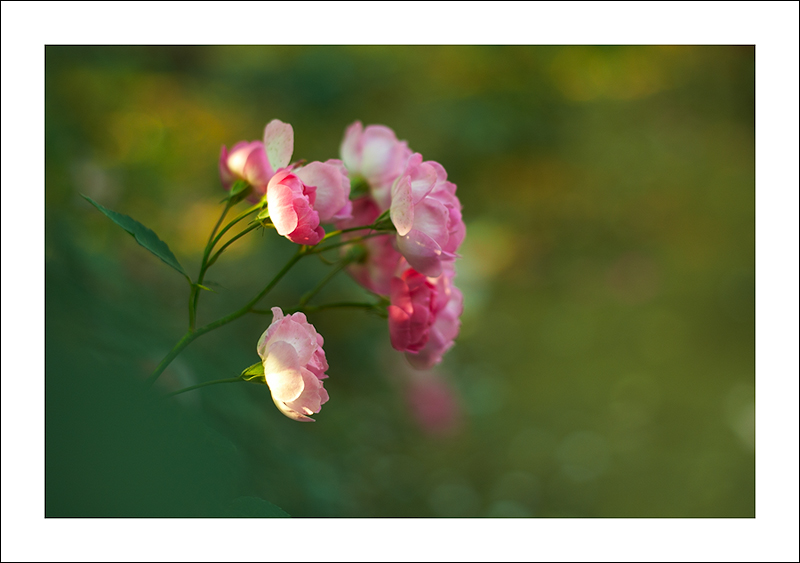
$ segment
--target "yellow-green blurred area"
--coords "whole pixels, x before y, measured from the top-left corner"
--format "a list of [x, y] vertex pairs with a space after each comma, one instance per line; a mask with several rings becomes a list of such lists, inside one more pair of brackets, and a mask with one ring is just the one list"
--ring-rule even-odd
[[[293, 516], [545, 517], [753, 517], [755, 512], [755, 243], [754, 48], [721, 46], [571, 47], [486, 46], [74, 47], [46, 47], [46, 514], [50, 516], [199, 516], [252, 515], [241, 504], [269, 501]], [[262, 138], [265, 124], [276, 117], [294, 126], [294, 160], [338, 158], [343, 131], [353, 122], [387, 125], [427, 160], [439, 161], [457, 186], [467, 230], [455, 281], [465, 294], [461, 335], [436, 372], [413, 372], [390, 346], [386, 320], [359, 310], [324, 310], [308, 316], [325, 339], [330, 399], [311, 425], [294, 422], [275, 409], [266, 386], [239, 384], [207, 387], [163, 401], [144, 393], [144, 379], [187, 329], [188, 283], [80, 197], [81, 193], [154, 229], [194, 277], [209, 233], [223, 206], [217, 165], [221, 145]], [[258, 231], [233, 244], [207, 275], [212, 289], [200, 295], [199, 322], [205, 324], [241, 307], [273, 277], [296, 247], [271, 231]], [[156, 388], [161, 393], [209, 380], [232, 377], [258, 360], [255, 344], [272, 317], [252, 314], [198, 339], [165, 371]], [[331, 269], [320, 260], [303, 260], [260, 305], [289, 309]], [[370, 298], [343, 273], [315, 297], [312, 304]]]

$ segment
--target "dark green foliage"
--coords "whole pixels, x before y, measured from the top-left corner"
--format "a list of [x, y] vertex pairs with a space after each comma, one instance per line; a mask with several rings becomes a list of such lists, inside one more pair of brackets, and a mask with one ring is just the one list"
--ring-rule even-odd
[[191, 282], [190, 278], [167, 245], [150, 229], [128, 216], [108, 209], [82, 194], [82, 196], [104, 214], [134, 237], [139, 244], [148, 250], [167, 264], [182, 274]]

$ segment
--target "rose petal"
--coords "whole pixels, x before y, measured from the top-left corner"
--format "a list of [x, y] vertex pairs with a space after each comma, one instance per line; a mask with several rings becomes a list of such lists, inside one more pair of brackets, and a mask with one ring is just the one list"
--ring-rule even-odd
[[414, 223], [414, 208], [412, 200], [412, 191], [409, 176], [401, 176], [392, 187], [391, 194], [391, 198], [390, 217], [397, 230], [398, 235], [403, 236], [407, 235], [412, 228]]
[[277, 407], [284, 415], [293, 420], [303, 422], [315, 422], [315, 420], [307, 416], [301, 414], [288, 407], [284, 402], [276, 400], [273, 396], [273, 401]]
[[228, 166], [228, 152], [226, 146], [222, 144], [220, 156], [218, 165], [221, 181], [225, 189], [229, 190], [236, 177], [230, 170]]
[[411, 299], [410, 289], [407, 283], [401, 278], [394, 277], [391, 281], [391, 291], [390, 298], [392, 305], [398, 307], [408, 315], [413, 314], [413, 305]]
[[399, 351], [405, 351], [407, 348], [411, 339], [410, 324], [409, 326], [410, 315], [398, 306], [393, 305], [389, 305], [387, 309], [388, 313], [390, 340], [392, 347]]
[[[300, 372], [302, 376], [304, 387], [303, 393], [295, 399], [285, 401], [286, 405], [293, 410], [304, 415], [310, 415], [320, 411], [322, 403], [324, 402], [320, 392], [322, 388], [322, 382], [309, 370], [304, 368], [300, 368]], [[327, 393], [325, 397], [327, 400]]]
[[316, 245], [321, 241], [325, 234], [324, 229], [319, 226], [319, 215], [310, 205], [308, 199], [301, 197], [296, 197], [293, 201], [293, 205], [296, 212], [297, 220], [297, 227], [293, 231], [286, 235], [288, 239], [298, 244], [311, 245]]
[[269, 346], [267, 356], [263, 362], [266, 381], [270, 388], [273, 397], [279, 401], [288, 402], [297, 399], [303, 392], [305, 386], [298, 355], [294, 347], [284, 341], [276, 341]]
[[273, 170], [286, 167], [290, 162], [293, 151], [293, 130], [291, 125], [275, 119], [267, 124], [264, 135], [264, 144], [269, 162]]
[[311, 359], [318, 345], [313, 326], [306, 322], [301, 322], [293, 316], [283, 318], [278, 324], [275, 324], [273, 330], [267, 335], [266, 349], [270, 350], [273, 343], [280, 341], [285, 342], [292, 346], [297, 354], [299, 364], [305, 366]]
[[272, 307], [271, 310], [273, 314], [273, 319], [270, 325], [261, 336], [257, 344], [257, 351], [262, 360], [266, 357], [266, 346], [270, 338], [280, 325], [279, 321], [283, 319], [284, 315], [282, 311], [279, 307]]
[[419, 204], [414, 207], [414, 230], [420, 231], [426, 234], [438, 244], [440, 248], [444, 248], [448, 241], [449, 235], [447, 228], [450, 215], [447, 209], [441, 202], [429, 197], [422, 200]]
[[402, 148], [402, 144], [398, 140], [393, 130], [385, 126], [379, 125], [369, 125], [363, 133], [361, 140], [362, 156], [360, 165], [362, 175], [369, 179], [379, 179], [394, 167], [398, 154], [398, 147]]
[[253, 147], [244, 164], [243, 169], [243, 176], [252, 186], [263, 186], [267, 185], [274, 172], [267, 159], [267, 155], [260, 143]]
[[[408, 169], [411, 178], [411, 183], [412, 197], [414, 205], [418, 204], [421, 200], [431, 192], [436, 184], [437, 176], [436, 169], [427, 162], [414, 165], [413, 166], [410, 161]], [[414, 160], [421, 160], [422, 156], [417, 154], [418, 158]]]
[[276, 174], [270, 182], [267, 192], [267, 198], [269, 215], [279, 234], [285, 236], [294, 231], [298, 225], [298, 216], [294, 206], [295, 195], [291, 189], [287, 185], [275, 182]]
[[360, 170], [361, 159], [360, 142], [363, 130], [363, 127], [360, 121], [356, 121], [347, 128], [344, 138], [340, 147], [340, 154], [344, 163], [348, 170], [355, 172]]
[[441, 258], [442, 252], [439, 246], [431, 237], [420, 231], [416, 230], [412, 230], [406, 236], [397, 236], [396, 239], [399, 251], [406, 259], [410, 266], [422, 274], [429, 277], [437, 277], [442, 273]]
[[314, 161], [294, 171], [295, 175], [306, 185], [316, 187], [316, 199], [314, 203], [314, 209], [318, 212], [320, 222], [330, 222], [334, 216], [338, 212], [347, 204], [350, 191], [350, 180], [342, 174], [341, 169], [334, 164]]

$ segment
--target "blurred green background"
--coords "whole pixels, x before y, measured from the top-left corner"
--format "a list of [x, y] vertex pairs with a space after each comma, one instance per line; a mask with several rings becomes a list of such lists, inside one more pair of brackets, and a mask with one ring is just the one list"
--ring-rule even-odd
[[[274, 515], [311, 516], [634, 517], [755, 516], [755, 53], [753, 47], [491, 47], [487, 46], [343, 47], [50, 47], [46, 55], [46, 450], [46, 516], [173, 516]], [[141, 383], [186, 329], [188, 288], [184, 280], [81, 198], [81, 193], [154, 229], [193, 275], [221, 206], [217, 162], [221, 145], [259, 139], [273, 117], [294, 125], [296, 159], [335, 159], [345, 128], [354, 121], [389, 126], [416, 151], [443, 164], [458, 188], [467, 229], [455, 280], [466, 296], [461, 336], [435, 372], [415, 373], [390, 346], [385, 319], [356, 310], [323, 310], [309, 316], [326, 341], [330, 399], [311, 425], [288, 420], [273, 405], [266, 387], [241, 384], [204, 388], [166, 401], [152, 398]], [[292, 242], [258, 233], [238, 241], [208, 274], [218, 291], [200, 296], [201, 325], [239, 308], [271, 278], [295, 249]], [[253, 314], [198, 339], [159, 379], [159, 392], [233, 375], [258, 360], [255, 343], [272, 318]], [[321, 261], [305, 260], [260, 305], [288, 308], [329, 269]], [[318, 303], [365, 295], [346, 275], [340, 275], [314, 299]]]

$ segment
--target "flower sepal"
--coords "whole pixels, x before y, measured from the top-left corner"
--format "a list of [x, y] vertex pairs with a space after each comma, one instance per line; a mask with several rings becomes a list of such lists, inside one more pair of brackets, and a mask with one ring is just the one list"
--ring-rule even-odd
[[396, 232], [397, 230], [395, 225], [390, 216], [390, 210], [387, 210], [377, 217], [371, 226], [373, 230], [380, 231], [387, 231]]
[[258, 362], [243, 370], [239, 377], [243, 380], [248, 382], [266, 384], [266, 381], [263, 362]]
[[245, 180], [239, 179], [234, 182], [226, 198], [222, 200], [224, 202], [229, 201], [231, 206], [236, 204], [248, 197], [252, 191], [252, 186]]
[[370, 189], [368, 183], [364, 177], [356, 174], [350, 175], [351, 189], [349, 198], [353, 200], [357, 199], [362, 196], [370, 194]]

